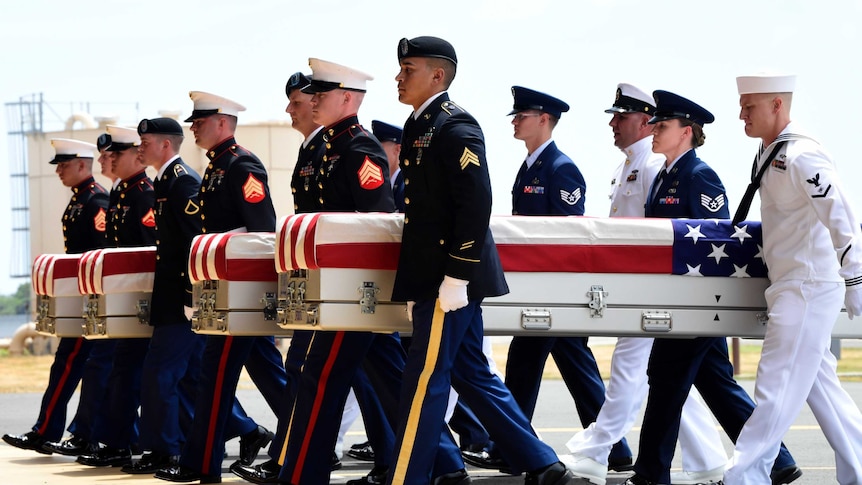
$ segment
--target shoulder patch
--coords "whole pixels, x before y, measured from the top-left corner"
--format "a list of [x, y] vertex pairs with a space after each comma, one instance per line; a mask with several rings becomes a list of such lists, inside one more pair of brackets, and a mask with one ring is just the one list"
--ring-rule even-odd
[[151, 207], [146, 214], [142, 217], [141, 222], [144, 226], [154, 228], [156, 224], [154, 211]]
[[382, 185], [384, 181], [382, 169], [371, 161], [367, 155], [362, 164], [357, 172], [360, 187], [367, 190], [373, 190], [378, 188]]
[[242, 186], [243, 196], [246, 202], [252, 203], [252, 204], [261, 202], [266, 196], [264, 185], [250, 173], [246, 181]]
[[701, 194], [701, 205], [709, 211], [713, 213], [718, 211], [725, 206], [725, 198], [724, 194], [720, 194], [713, 198], [706, 194]]
[[576, 188], [573, 192], [568, 192], [562, 189], [560, 191], [561, 200], [568, 205], [573, 206], [580, 200], [582, 196], [580, 188]]
[[179, 176], [187, 173], [187, 172], [184, 167], [180, 164], [176, 164], [174, 167], [173, 172], [175, 176]]
[[94, 217], [94, 227], [97, 231], [101, 232], [105, 232], [106, 228], [106, 212], [104, 208], [100, 208], [96, 215]]
[[478, 167], [480, 166], [480, 164], [478, 156], [472, 152], [469, 148], [465, 147], [460, 159], [460, 164], [462, 171], [466, 169], [468, 165], [472, 164]]

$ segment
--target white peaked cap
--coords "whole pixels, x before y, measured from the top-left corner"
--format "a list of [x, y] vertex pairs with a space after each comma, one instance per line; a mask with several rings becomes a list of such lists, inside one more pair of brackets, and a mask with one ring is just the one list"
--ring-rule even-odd
[[215, 114], [220, 114], [238, 116], [238, 113], [247, 109], [244, 106], [232, 100], [213, 94], [201, 91], [190, 91], [189, 95], [194, 104], [192, 115], [184, 121], [189, 122], [195, 119], [201, 118]]
[[309, 58], [309, 64], [312, 70], [311, 84], [305, 88], [303, 88], [303, 92], [323, 92], [335, 89], [343, 89], [366, 92], [366, 82], [375, 79], [371, 75], [352, 68], [331, 62], [315, 58]]
[[49, 162], [55, 164], [61, 162], [78, 158], [94, 158], [94, 154], [96, 150], [96, 145], [83, 141], [71, 139], [55, 138], [50, 141], [55, 151], [55, 157]]
[[109, 151], [116, 151], [140, 145], [141, 141], [137, 131], [137, 129], [113, 125], [107, 125], [106, 128], [107, 133], [111, 136], [111, 145], [106, 149]]

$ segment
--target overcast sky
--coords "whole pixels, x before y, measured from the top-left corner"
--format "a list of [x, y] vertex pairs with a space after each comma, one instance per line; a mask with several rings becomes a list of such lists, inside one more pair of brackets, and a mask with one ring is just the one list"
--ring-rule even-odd
[[[832, 153], [847, 186], [854, 190], [862, 173], [857, 157], [857, 112], [862, 104], [862, 71], [859, 66], [862, 1], [728, 0], [718, 2], [607, 0], [439, 0], [435, 2], [386, 1], [196, 0], [150, 0], [145, 2], [85, 0], [70, 2], [30, 0], [8, 3], [0, 20], [0, 101], [7, 103], [32, 93], [43, 93], [48, 103], [65, 109], [88, 102], [93, 116], [120, 115], [125, 124], [133, 125], [138, 117], [155, 117], [160, 109], [191, 111], [188, 90], [212, 91], [247, 105], [239, 121], [287, 120], [283, 87], [288, 75], [298, 70], [309, 72], [307, 58], [317, 57], [357, 68], [375, 76], [358, 117], [368, 127], [374, 118], [401, 125], [412, 109], [397, 102], [394, 77], [397, 72], [396, 48], [399, 38], [433, 34], [454, 43], [460, 66], [449, 96], [477, 117], [485, 133], [494, 193], [494, 213], [510, 213], [512, 180], [525, 154], [523, 143], [513, 139], [508, 111], [512, 103], [510, 86], [522, 85], [560, 97], [572, 106], [553, 133], [559, 147], [575, 160], [587, 180], [587, 215], [607, 215], [610, 178], [622, 155], [614, 148], [607, 115], [618, 82], [631, 82], [648, 90], [665, 89], [692, 99], [713, 112], [717, 122], [706, 127], [707, 142], [697, 153], [720, 174], [728, 190], [731, 213], [743, 194], [757, 142], [745, 137], [738, 116], [735, 76], [769, 69], [799, 74], [792, 119], [801, 123]], [[8, 280], [10, 223], [7, 163], [0, 164], [0, 293], [11, 292], [18, 283]], [[0, 122], [0, 162], [7, 158], [5, 113]], [[857, 211], [862, 210], [862, 194], [851, 193]], [[273, 190], [286, 190], [286, 181], [273, 181]]]

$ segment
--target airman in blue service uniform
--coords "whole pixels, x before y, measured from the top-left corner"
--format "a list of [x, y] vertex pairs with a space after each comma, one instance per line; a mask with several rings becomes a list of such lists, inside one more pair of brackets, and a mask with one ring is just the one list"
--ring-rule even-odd
[[[678, 435], [682, 408], [692, 386], [696, 387], [724, 430], [734, 442], [754, 407], [752, 400], [734, 379], [725, 337], [701, 337], [692, 339], [655, 338], [647, 369], [649, 388], [634, 475], [626, 480], [625, 485], [649, 485], [670, 483], [670, 468]], [[730, 217], [723, 185], [715, 172], [696, 156], [695, 148], [704, 143], [703, 125], [714, 121], [714, 116], [703, 107], [679, 95], [665, 91], [655, 91], [656, 110], [649, 123], [653, 125], [653, 151], [666, 157], [665, 165], [654, 181], [646, 209], [647, 217], [700, 218], [717, 218], [726, 219]], [[783, 444], [774, 469], [781, 472], [772, 479], [774, 484], [789, 483], [802, 474]]]
[[[138, 409], [141, 395], [141, 373], [150, 340], [146, 338], [129, 338], [125, 339], [109, 339], [109, 344], [113, 348], [110, 360], [106, 359], [104, 366], [110, 369], [102, 406], [94, 427], [93, 440], [104, 445], [91, 453], [83, 454], [78, 457], [77, 462], [91, 466], [121, 466], [131, 463], [131, 447], [137, 446], [139, 435]], [[109, 246], [124, 247], [152, 246], [155, 242], [155, 220], [153, 211], [154, 197], [152, 183], [138, 157], [139, 137], [135, 129], [109, 125], [106, 129], [112, 141], [107, 151], [111, 153], [112, 171], [122, 181], [117, 187], [116, 210], [109, 212], [113, 218], [107, 223], [112, 229], [113, 241], [109, 241]], [[95, 347], [86, 366], [91, 366], [95, 353]]]
[[380, 142], [387, 155], [389, 163], [389, 174], [396, 210], [403, 213], [405, 208], [404, 203], [404, 188], [403, 177], [399, 165], [399, 161], [403, 129], [394, 125], [378, 120], [372, 120], [372, 131], [374, 135]]
[[[528, 154], [517, 175], [512, 192], [512, 214], [517, 215], [533, 216], [556, 215], [583, 215], [586, 187], [583, 177], [573, 161], [558, 148], [552, 137], [552, 132], [564, 112], [569, 110], [569, 104], [550, 95], [520, 86], [512, 86], [514, 103], [509, 115], [513, 116], [514, 138], [524, 141]], [[532, 418], [535, 408], [543, 371], [548, 355], [552, 355], [574, 400], [581, 423], [585, 427], [595, 420], [604, 401], [605, 387], [586, 337], [516, 337], [510, 343], [505, 375], [505, 383], [528, 418]], [[631, 452], [624, 438], [613, 447], [609, 457], [609, 469], [630, 469], [632, 461]]]
[[143, 119], [136, 128], [141, 141], [138, 151], [144, 165], [152, 166], [157, 171], [153, 186], [155, 199], [154, 214], [157, 253], [149, 322], [154, 327], [147, 354], [143, 362], [142, 378], [140, 448], [146, 451], [140, 459], [122, 468], [124, 472], [134, 474], [152, 474], [161, 468], [175, 464], [192, 419], [195, 389], [205, 337], [192, 332], [187, 314], [191, 306], [191, 286], [188, 275], [188, 258], [192, 239], [199, 234], [201, 224], [198, 199], [200, 176], [177, 155], [185, 135], [178, 122], [169, 118]]
[[[243, 364], [274, 413], [279, 415], [279, 402], [283, 395], [286, 378], [280, 352], [275, 345], [273, 337], [207, 336], [196, 395], [193, 423], [177, 465], [159, 470], [154, 476], [167, 481], [213, 483], [220, 482], [225, 439], [240, 436], [240, 460], [249, 464], [255, 459], [259, 450], [271, 441], [273, 434], [257, 424], [243, 412], [234, 396]], [[199, 194], [201, 233], [245, 232], [273, 232], [275, 228], [275, 215], [264, 166], [254, 154], [237, 143], [234, 137], [238, 112], [245, 109], [242, 105], [223, 97], [199, 91], [191, 91], [190, 96], [194, 103], [194, 110], [187, 120], [192, 122], [191, 130], [198, 146], [207, 150], [206, 155], [210, 161], [204, 173]]]
[[537, 438], [529, 422], [501, 380], [492, 373], [482, 350], [483, 325], [480, 305], [484, 297], [507, 294], [508, 289], [490, 230], [491, 188], [483, 135], [476, 119], [448, 98], [447, 90], [456, 74], [457, 58], [453, 45], [435, 36], [400, 40], [397, 53], [400, 69], [396, 78], [399, 101], [414, 108], [404, 127], [400, 165], [404, 174], [406, 207], [400, 256], [392, 297], [394, 301], [416, 302], [412, 308], [413, 336], [404, 372], [395, 447], [396, 461], [387, 484], [470, 484], [455, 442], [444, 425], [450, 383], [487, 428], [514, 472], [527, 471], [527, 483], [564, 485], [572, 479], [552, 449]]
[[[62, 216], [62, 227], [65, 253], [76, 254], [103, 247], [106, 243], [105, 232], [108, 193], [92, 176], [92, 167], [95, 145], [77, 140], [67, 139], [52, 139], [51, 143], [55, 151], [55, 157], [49, 162], [57, 166], [56, 171], [63, 185], [70, 188], [73, 194]], [[84, 375], [84, 367], [94, 341], [78, 338], [61, 338], [50, 370], [48, 386], [44, 392], [37, 420], [31, 430], [21, 435], [4, 434], [3, 440], [13, 446], [50, 455], [55, 450], [42, 447], [49, 442], [58, 442], [62, 436], [66, 421], [67, 404]], [[93, 407], [86, 404], [79, 406], [76, 416], [69, 428], [72, 437], [68, 440], [76, 453], [86, 449], [95, 416]]]
[[[390, 421], [369, 428], [369, 438], [377, 451], [374, 470], [355, 483], [380, 483], [391, 465], [394, 436], [391, 430], [394, 420], [400, 377], [404, 362], [404, 355], [397, 335], [365, 332], [314, 332], [305, 360], [285, 445], [282, 450], [283, 464], [278, 478], [282, 482], [297, 485], [327, 483], [331, 469], [329, 457], [336, 442], [340, 421], [330, 418], [341, 415], [357, 370], [361, 366], [373, 385]], [[373, 77], [360, 71], [324, 60], [313, 58], [308, 61], [312, 69], [311, 83], [301, 91], [313, 95], [314, 122], [324, 126], [324, 141], [326, 148], [319, 174], [322, 211], [373, 212], [394, 212], [386, 155], [377, 139], [358, 122], [358, 112], [366, 91], [366, 83]], [[365, 415], [363, 395], [357, 393], [357, 399]]]

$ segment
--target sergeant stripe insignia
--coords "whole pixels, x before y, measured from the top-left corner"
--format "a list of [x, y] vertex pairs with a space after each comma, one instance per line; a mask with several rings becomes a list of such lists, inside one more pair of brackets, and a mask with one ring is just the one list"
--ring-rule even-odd
[[106, 228], [106, 211], [101, 207], [98, 212], [94, 217], [94, 226], [97, 231], [101, 232], [105, 232]]
[[460, 247], [460, 250], [464, 251], [465, 250], [472, 248], [475, 243], [475, 241], [468, 241], [463, 243], [462, 243]]
[[144, 226], [153, 228], [156, 224], [154, 211], [151, 207], [146, 214], [142, 217], [141, 222]]
[[705, 194], [701, 194], [701, 205], [709, 211], [714, 213], [718, 211], [725, 206], [725, 198], [724, 194], [720, 194], [714, 198], [712, 198]]
[[479, 168], [480, 164], [478, 156], [471, 151], [466, 147], [465, 147], [460, 159], [460, 164], [462, 171], [466, 169], [468, 165], [472, 164], [478, 166]]
[[246, 201], [250, 203], [257, 203], [265, 199], [266, 193], [263, 184], [250, 173], [246, 181], [242, 186], [243, 196]]
[[363, 189], [372, 190], [379, 188], [384, 182], [383, 174], [381, 168], [375, 164], [366, 156], [362, 164], [357, 172], [360, 185]]
[[195, 204], [192, 200], [189, 200], [185, 208], [184, 212], [189, 215], [193, 215], [198, 213], [199, 211], [199, 206]]
[[568, 192], [562, 189], [560, 190], [561, 200], [567, 204], [572, 206], [576, 204], [580, 200], [582, 196], [580, 188], [576, 188], [573, 192]]
[[820, 183], [820, 174], [818, 173], [811, 178], [806, 180], [806, 182], [813, 185], [816, 193], [812, 194], [812, 198], [825, 198], [828, 194], [831, 189], [831, 183], [825, 187]]

